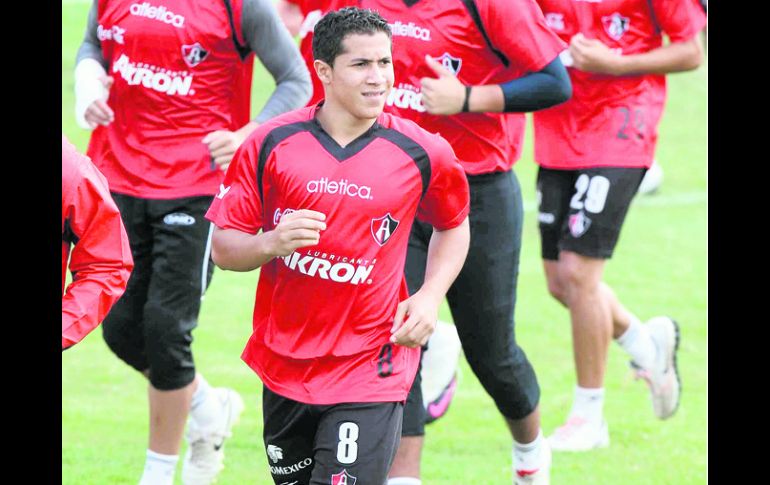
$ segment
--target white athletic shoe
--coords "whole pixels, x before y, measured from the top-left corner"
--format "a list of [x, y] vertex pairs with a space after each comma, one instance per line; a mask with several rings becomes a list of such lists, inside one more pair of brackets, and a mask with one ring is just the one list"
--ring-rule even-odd
[[663, 182], [663, 171], [657, 160], [653, 160], [653, 163], [644, 176], [638, 188], [638, 194], [651, 194], [657, 191]]
[[438, 320], [436, 328], [429, 341], [427, 350], [422, 357], [421, 386], [423, 397], [423, 402], [427, 412], [426, 423], [430, 423], [443, 416], [447, 410], [456, 390], [458, 366], [461, 350], [461, 344], [455, 326]]
[[543, 440], [541, 455], [541, 466], [535, 470], [527, 469], [522, 469], [518, 468], [515, 459], [515, 451], [514, 454], [514, 470], [513, 485], [550, 485], [550, 470], [552, 462], [552, 454], [550, 446], [547, 440]]
[[651, 318], [646, 324], [657, 349], [654, 365], [649, 369], [644, 369], [631, 360], [630, 365], [636, 372], [636, 378], [644, 379], [650, 388], [652, 405], [655, 415], [660, 419], [667, 419], [675, 413], [678, 407], [681, 393], [681, 385], [677, 365], [677, 353], [679, 345], [680, 335], [678, 325], [673, 319], [663, 316]]
[[198, 428], [193, 419], [189, 420], [186, 436], [188, 446], [183, 463], [182, 478], [183, 485], [208, 485], [215, 482], [217, 476], [224, 467], [224, 440], [231, 436], [231, 430], [244, 408], [244, 404], [240, 395], [234, 390], [227, 388], [212, 388], [221, 404], [221, 412], [216, 428], [212, 430], [203, 430]]
[[548, 438], [549, 443], [553, 451], [564, 451], [573, 452], [588, 451], [597, 448], [603, 448], [609, 446], [609, 440], [608, 427], [606, 421], [602, 420], [601, 426], [597, 426], [578, 416], [571, 416], [564, 425], [556, 429], [554, 433]]

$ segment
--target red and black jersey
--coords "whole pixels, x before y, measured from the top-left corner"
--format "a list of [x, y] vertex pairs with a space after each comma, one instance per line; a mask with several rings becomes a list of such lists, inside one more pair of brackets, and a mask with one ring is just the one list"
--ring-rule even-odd
[[[127, 236], [118, 209], [110, 195], [106, 180], [87, 157], [77, 152], [74, 146], [62, 135], [62, 349], [69, 347], [81, 340], [103, 320], [112, 306], [124, 292], [133, 266], [133, 261]], [[68, 262], [74, 278], [64, 292]]]
[[[629, 167], [649, 167], [652, 163], [659, 125], [666, 98], [666, 76], [655, 74], [616, 76], [591, 73], [568, 67], [573, 89], [572, 99], [550, 109], [534, 112], [535, 144], [535, 160], [543, 167], [558, 169], [573, 169], [606, 166]], [[702, 30], [706, 21], [704, 13], [696, 0], [605, 0], [598, 2], [563, 0], [538, 0], [549, 26], [567, 43], [578, 32], [592, 39], [598, 39], [619, 55], [628, 55], [648, 52], [663, 45], [663, 32], [673, 43], [690, 40]]]
[[[231, 0], [232, 18], [224, 1], [190, 2], [179, 0], [99, 0], [97, 8], [98, 33], [104, 58], [108, 63], [108, 74], [115, 79], [107, 102], [115, 112], [115, 121], [106, 127], [100, 126], [94, 130], [87, 152], [111, 183], [111, 190], [136, 197], [163, 199], [214, 194], [224, 175], [213, 161], [207, 148], [201, 141], [206, 134], [216, 129], [231, 129], [248, 117], [248, 103], [251, 74], [249, 70], [253, 56], [245, 64], [242, 60], [243, 50], [236, 47], [236, 38], [242, 40], [240, 29], [241, 1]], [[233, 105], [242, 106], [233, 112]]]
[[319, 404], [405, 400], [417, 369], [419, 350], [389, 344], [391, 325], [398, 303], [409, 297], [403, 273], [410, 228], [416, 215], [440, 230], [458, 226], [469, 213], [468, 182], [448, 143], [439, 136], [430, 134], [411, 122], [383, 113], [369, 130], [343, 149], [324, 131], [314, 117], [317, 105], [283, 115], [259, 127], [240, 147], [206, 216], [219, 227], [253, 234], [274, 229], [283, 215], [303, 208], [325, 213], [327, 227], [316, 246], [303, 248], [283, 258], [276, 258], [261, 267], [253, 319], [253, 333], [242, 356], [272, 391], [301, 402]]
[[378, 11], [390, 24], [393, 35], [393, 53], [395, 84], [386, 103], [390, 111], [414, 121], [428, 131], [441, 134], [452, 145], [467, 174], [477, 174], [508, 170], [519, 157], [524, 126], [524, 114], [462, 113], [450, 116], [429, 115], [421, 102], [420, 78], [436, 76], [423, 60], [426, 54], [438, 60], [465, 85], [499, 84], [540, 70], [556, 58], [565, 46], [547, 26], [538, 5], [532, 0], [360, 0], [361, 7]]

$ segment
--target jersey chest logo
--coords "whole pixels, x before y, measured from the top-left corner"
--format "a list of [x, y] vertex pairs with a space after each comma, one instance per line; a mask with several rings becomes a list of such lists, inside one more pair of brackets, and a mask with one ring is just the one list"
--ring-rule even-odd
[[382, 247], [390, 238], [395, 231], [399, 224], [399, 221], [395, 219], [388, 213], [380, 218], [372, 219], [370, 225], [371, 233], [375, 241]]
[[204, 60], [207, 56], [209, 52], [202, 47], [197, 41], [192, 45], [182, 45], [182, 52], [183, 58], [187, 65], [192, 68], [196, 66]]
[[446, 52], [439, 57], [434, 59], [442, 64], [443, 67], [451, 72], [456, 76], [457, 76], [461, 68], [462, 63], [462, 59], [451, 56], [450, 54]]
[[628, 17], [624, 17], [616, 12], [609, 16], [602, 16], [602, 23], [607, 34], [613, 39], [617, 41], [629, 30], [630, 20]]

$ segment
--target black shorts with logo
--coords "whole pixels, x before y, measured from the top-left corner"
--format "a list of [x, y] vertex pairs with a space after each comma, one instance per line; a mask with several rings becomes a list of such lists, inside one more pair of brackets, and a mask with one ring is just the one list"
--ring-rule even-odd
[[646, 171], [645, 168], [603, 167], [575, 170], [556, 170], [541, 167], [538, 172], [537, 189], [539, 204], [538, 220], [541, 237], [542, 258], [546, 260], [558, 260], [560, 250], [568, 250], [588, 257], [609, 259], [616, 245], [622, 225], [633, 198]]
[[381, 485], [385, 483], [400, 439], [403, 409], [402, 402], [346, 403], [330, 405], [315, 405], [298, 402], [279, 395], [263, 385], [263, 437], [271, 475], [277, 485], [350, 485], [354, 483], [362, 485]]
[[126, 229], [135, 265], [124, 294], [116, 303], [102, 324], [103, 336], [110, 349], [120, 358], [140, 372], [149, 371], [149, 381], [158, 390], [176, 390], [188, 385], [195, 378], [195, 369], [191, 350], [192, 330], [196, 327], [203, 294], [210, 281], [214, 267], [210, 259], [210, 242], [212, 225], [204, 216], [214, 196], [199, 196], [165, 200], [139, 198], [112, 192]]

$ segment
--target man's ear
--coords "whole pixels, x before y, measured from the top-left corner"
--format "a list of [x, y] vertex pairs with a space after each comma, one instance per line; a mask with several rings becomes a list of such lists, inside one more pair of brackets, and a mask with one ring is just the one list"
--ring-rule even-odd
[[332, 73], [332, 67], [328, 64], [322, 60], [316, 59], [313, 64], [313, 66], [319, 79], [320, 79], [322, 83], [327, 85], [331, 83]]

